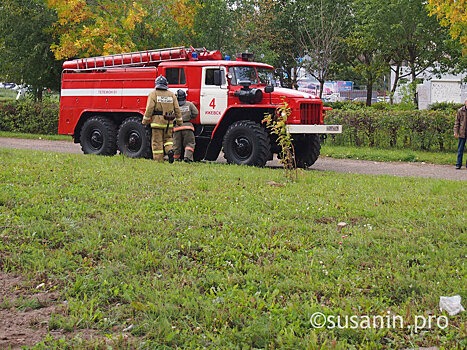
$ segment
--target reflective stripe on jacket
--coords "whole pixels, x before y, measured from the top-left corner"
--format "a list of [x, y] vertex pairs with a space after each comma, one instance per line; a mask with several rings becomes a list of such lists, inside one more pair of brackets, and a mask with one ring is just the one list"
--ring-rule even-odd
[[169, 128], [169, 129], [173, 128], [173, 122], [167, 122], [167, 121], [164, 123], [158, 122], [154, 122], [150, 124], [151, 128], [160, 129], [164, 129]]
[[174, 127], [173, 131], [176, 132], [186, 130], [190, 130], [194, 132], [194, 126], [190, 123], [183, 123], [183, 125], [182, 126], [178, 126]]

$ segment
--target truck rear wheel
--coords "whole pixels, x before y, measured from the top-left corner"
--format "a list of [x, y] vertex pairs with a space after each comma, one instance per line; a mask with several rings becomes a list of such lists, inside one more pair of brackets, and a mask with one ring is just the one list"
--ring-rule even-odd
[[149, 126], [146, 126], [141, 123], [141, 118], [131, 117], [123, 121], [118, 131], [117, 140], [118, 148], [122, 154], [131, 158], [152, 158], [151, 143], [151, 130]]
[[320, 153], [320, 140], [318, 134], [309, 134], [305, 135], [293, 135], [294, 140], [293, 142], [295, 154], [295, 158], [297, 167], [302, 168], [307, 168], [314, 164], [318, 158]]
[[241, 165], [264, 166], [270, 157], [270, 141], [269, 136], [265, 129], [255, 122], [246, 120], [234, 122], [228, 129], [223, 140], [223, 146], [224, 156], [228, 163]]
[[83, 126], [81, 132], [80, 141], [82, 150], [85, 154], [106, 155], [115, 155], [117, 150], [116, 137], [117, 132], [115, 124], [108, 118], [101, 116], [93, 116], [86, 121]]

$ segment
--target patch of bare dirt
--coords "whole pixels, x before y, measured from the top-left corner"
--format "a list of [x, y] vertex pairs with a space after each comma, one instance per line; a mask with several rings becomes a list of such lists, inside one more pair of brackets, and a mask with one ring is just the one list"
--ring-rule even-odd
[[65, 338], [73, 344], [90, 344], [90, 348], [101, 348], [114, 347], [133, 348], [132, 345], [139, 342], [139, 339], [132, 337], [131, 333], [119, 327], [114, 328], [111, 336], [102, 334], [96, 329], [77, 329], [73, 331], [57, 330], [50, 330], [49, 323], [52, 315], [57, 314], [66, 316], [67, 310], [65, 303], [59, 300], [59, 292], [53, 291], [54, 287], [53, 282], [46, 280], [45, 282], [29, 281], [19, 275], [4, 272], [0, 270], [0, 349], [7, 349], [16, 350], [35, 345], [43, 341], [46, 336], [50, 335], [55, 339]]
[[[48, 292], [46, 284], [35, 286], [28, 286], [22, 277], [12, 274], [5, 273], [0, 271], [0, 348], [15, 349], [19, 349], [24, 346], [31, 346], [41, 341], [48, 332], [48, 323], [52, 314], [63, 312], [63, 308], [58, 301], [58, 292]], [[61, 335], [61, 331], [56, 331], [57, 338]]]

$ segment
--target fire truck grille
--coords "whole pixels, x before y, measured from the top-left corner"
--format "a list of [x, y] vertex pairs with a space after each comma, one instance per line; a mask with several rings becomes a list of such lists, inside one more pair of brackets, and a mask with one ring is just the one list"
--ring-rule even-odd
[[311, 125], [316, 124], [320, 124], [321, 109], [321, 105], [320, 104], [310, 103], [304, 103], [300, 105], [300, 116], [301, 124]]

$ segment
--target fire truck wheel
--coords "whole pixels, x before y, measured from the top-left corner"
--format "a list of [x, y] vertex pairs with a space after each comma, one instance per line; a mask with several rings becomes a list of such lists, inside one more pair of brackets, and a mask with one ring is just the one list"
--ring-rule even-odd
[[80, 140], [82, 150], [84, 154], [107, 155], [115, 155], [117, 150], [116, 137], [117, 132], [115, 124], [109, 119], [102, 116], [93, 116], [84, 123], [81, 133]]
[[318, 158], [320, 153], [320, 142], [319, 135], [315, 134], [308, 134], [300, 137], [294, 137], [294, 142], [295, 158], [297, 167], [302, 168], [307, 168], [314, 164]]
[[268, 159], [270, 159], [270, 140], [268, 134], [265, 129], [255, 122], [246, 120], [234, 122], [228, 129], [223, 140], [223, 148], [224, 156], [228, 163], [235, 164], [258, 166], [261, 167], [265, 165]]
[[133, 158], [152, 158], [151, 143], [151, 131], [150, 127], [141, 124], [141, 118], [135, 117], [130, 117], [123, 121], [118, 131], [117, 140], [118, 148], [123, 155]]

